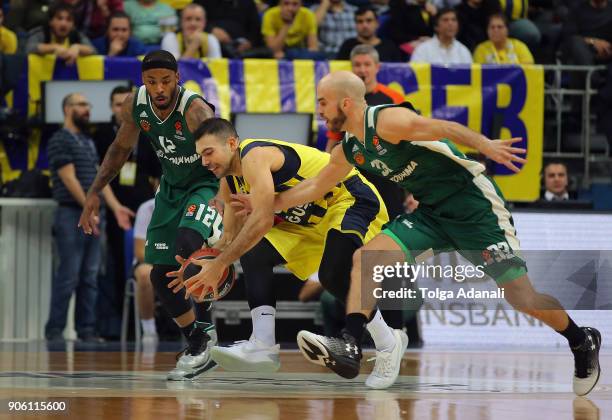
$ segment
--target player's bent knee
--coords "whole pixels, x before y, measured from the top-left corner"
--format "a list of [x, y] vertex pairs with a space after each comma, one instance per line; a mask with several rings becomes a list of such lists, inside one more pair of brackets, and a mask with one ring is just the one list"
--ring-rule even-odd
[[143, 283], [150, 284], [150, 277], [151, 271], [153, 267], [152, 265], [144, 263], [142, 263], [135, 267], [134, 272], [134, 276], [138, 284], [139, 283]]
[[163, 306], [173, 318], [177, 318], [191, 310], [192, 306], [190, 301], [184, 298], [184, 290], [179, 291], [179, 293], [173, 293], [172, 289], [168, 288], [168, 283], [173, 280], [165, 275], [170, 271], [174, 271], [177, 267], [166, 265], [153, 265], [150, 276], [151, 282], [157, 296], [162, 303]]
[[188, 258], [194, 252], [202, 247], [204, 243], [204, 239], [200, 233], [193, 229], [184, 227], [179, 227], [177, 231], [176, 244], [176, 253], [183, 258]]

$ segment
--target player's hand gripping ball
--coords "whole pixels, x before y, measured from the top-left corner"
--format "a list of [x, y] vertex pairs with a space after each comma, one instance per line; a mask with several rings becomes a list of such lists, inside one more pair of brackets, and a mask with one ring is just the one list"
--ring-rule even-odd
[[[213, 292], [210, 288], [209, 291], [201, 301], [212, 301], [221, 299], [229, 293], [235, 282], [236, 278], [236, 271], [233, 263], [225, 268], [217, 285], [218, 295], [216, 299]], [[186, 281], [201, 271], [202, 267], [190, 262], [191, 259], [196, 259], [200, 260], [205, 259], [215, 259], [220, 253], [219, 249], [212, 248], [203, 248], [194, 252], [183, 264], [183, 280]], [[192, 292], [192, 296], [198, 298], [202, 294], [204, 285]]]

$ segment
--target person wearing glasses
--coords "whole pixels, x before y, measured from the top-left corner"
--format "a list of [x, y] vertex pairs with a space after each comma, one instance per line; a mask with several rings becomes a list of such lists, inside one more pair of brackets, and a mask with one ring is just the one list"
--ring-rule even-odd
[[[72, 294], [76, 292], [75, 323], [78, 338], [84, 341], [99, 341], [96, 325], [97, 280], [101, 257], [101, 246], [99, 232], [94, 235], [85, 235], [78, 227], [79, 218], [86, 197], [85, 193], [91, 185], [96, 175], [99, 160], [94, 143], [88, 133], [91, 106], [84, 94], [72, 93], [63, 97], [62, 106], [64, 117], [63, 127], [53, 134], [48, 143], [48, 158], [51, 175], [53, 199], [59, 204], [55, 212], [53, 226], [54, 239], [59, 260], [52, 282], [50, 313], [45, 329], [45, 338], [50, 341], [63, 340], [63, 332], [66, 324], [69, 301]], [[118, 224], [124, 229], [129, 229], [134, 213], [117, 200], [110, 187], [106, 186], [103, 192], [106, 203], [113, 212]]]

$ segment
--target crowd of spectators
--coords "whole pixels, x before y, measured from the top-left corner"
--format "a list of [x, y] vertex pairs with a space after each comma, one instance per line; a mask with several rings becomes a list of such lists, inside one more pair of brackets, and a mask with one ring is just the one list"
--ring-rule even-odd
[[426, 62], [440, 64], [472, 63], [508, 64], [548, 63], [557, 60], [570, 64], [604, 64], [612, 61], [612, 4], [607, 0], [317, 0], [137, 0], [56, 0], [53, 4], [47, 0], [9, 0], [0, 13], [0, 52], [7, 54], [18, 52], [41, 54], [54, 53], [71, 65], [77, 57], [92, 54], [115, 56], [137, 56], [160, 47], [171, 52], [178, 58], [233, 58], [270, 57], [290, 59], [349, 59], [350, 50], [357, 44], [368, 44], [376, 47], [382, 62]]

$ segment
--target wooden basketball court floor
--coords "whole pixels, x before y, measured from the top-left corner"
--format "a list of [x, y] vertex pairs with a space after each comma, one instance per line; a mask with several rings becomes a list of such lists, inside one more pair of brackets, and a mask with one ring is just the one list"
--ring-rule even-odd
[[[372, 353], [364, 355], [362, 374], [354, 380], [345, 380], [305, 361], [298, 351], [282, 351], [282, 369], [275, 374], [231, 373], [216, 369], [191, 382], [167, 382], [164, 376], [175, 364], [175, 351], [147, 352], [123, 351], [119, 348], [91, 349], [69, 343], [60, 351], [48, 351], [44, 343], [33, 344], [3, 343], [0, 348], [0, 418], [117, 419], [287, 419], [291, 420], [320, 419], [417, 419], [450, 420], [563, 419], [586, 420], [612, 419], [612, 353], [600, 355], [603, 373], [598, 386], [587, 398], [575, 397], [571, 390], [572, 359], [567, 351], [528, 351], [517, 348], [511, 351], [481, 349], [477, 351], [428, 349], [408, 351], [403, 360], [400, 376], [396, 384], [387, 390], [370, 390], [363, 384], [374, 363], [365, 361]], [[36, 411], [35, 402], [65, 402], [67, 408], [54, 412]], [[9, 411], [9, 402], [27, 402], [32, 411]]]

